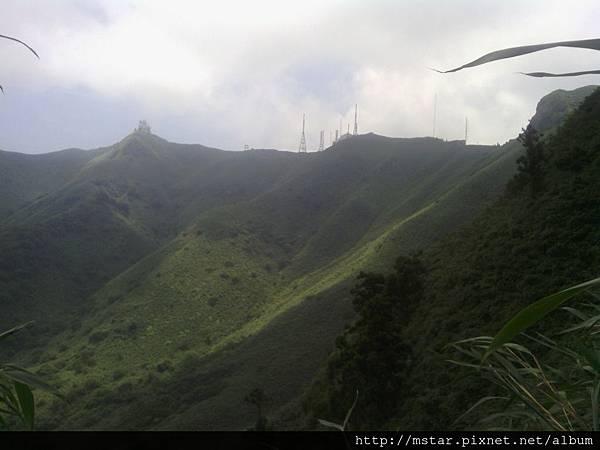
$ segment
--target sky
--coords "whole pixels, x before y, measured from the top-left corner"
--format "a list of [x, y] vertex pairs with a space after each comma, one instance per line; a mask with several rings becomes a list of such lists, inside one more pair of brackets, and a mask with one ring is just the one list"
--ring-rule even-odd
[[361, 0], [244, 1], [152, 0], [3, 0], [0, 33], [23, 39], [39, 52], [39, 60], [18, 44], [0, 39], [0, 81], [6, 93], [0, 96], [0, 149], [28, 153], [40, 153], [69, 148], [93, 148], [114, 144], [131, 132], [141, 118], [147, 120], [157, 135], [174, 142], [197, 143], [228, 150], [241, 150], [245, 146], [298, 151], [303, 113], [309, 152], [318, 148], [320, 130], [325, 130], [326, 146], [342, 119], [344, 132], [353, 126], [354, 106], [358, 103], [359, 133], [371, 132], [394, 137], [432, 136], [434, 99], [437, 95], [437, 138], [463, 139], [465, 118], [469, 119], [469, 142], [496, 144], [515, 137], [531, 117], [540, 98], [555, 89], [570, 89], [600, 82], [600, 76], [548, 79], [528, 78], [515, 72], [547, 71], [552, 72], [600, 69], [600, 52], [580, 49], [554, 49], [444, 75], [427, 68], [453, 69], [492, 50], [519, 45], [599, 37], [600, 2], [552, 0]]

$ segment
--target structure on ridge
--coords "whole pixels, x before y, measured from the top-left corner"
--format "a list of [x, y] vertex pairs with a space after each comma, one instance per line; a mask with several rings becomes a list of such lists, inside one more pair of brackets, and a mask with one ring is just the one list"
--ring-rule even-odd
[[353, 135], [355, 135], [355, 137], [358, 133], [357, 113], [357, 104], [355, 104], [355, 119], [354, 124]]
[[305, 114], [303, 114], [302, 132], [300, 141], [299, 150], [300, 153], [306, 153], [307, 151], [306, 143], [305, 130]]
[[436, 135], [436, 131], [437, 111], [437, 92], [434, 97], [434, 102], [433, 121], [433, 136], [435, 139]]
[[151, 128], [147, 122], [145, 121], [147, 120], [140, 120], [138, 126], [134, 131], [138, 133], [150, 134], [151, 132]]
[[320, 132], [320, 136], [319, 151], [323, 151], [324, 149], [324, 136], [325, 130], [321, 130]]
[[465, 117], [465, 145], [467, 145], [468, 139], [468, 117]]

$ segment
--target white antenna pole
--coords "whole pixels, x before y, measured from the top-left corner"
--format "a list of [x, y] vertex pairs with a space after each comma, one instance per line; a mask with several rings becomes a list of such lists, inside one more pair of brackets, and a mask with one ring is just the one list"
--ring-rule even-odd
[[434, 100], [434, 104], [433, 123], [433, 136], [435, 139], [436, 135], [436, 129], [437, 111], [437, 93], [435, 93]]

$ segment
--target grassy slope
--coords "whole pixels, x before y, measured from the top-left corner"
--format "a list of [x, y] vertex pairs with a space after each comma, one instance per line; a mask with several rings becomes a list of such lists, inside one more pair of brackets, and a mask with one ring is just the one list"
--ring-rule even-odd
[[[382, 177], [380, 169], [401, 158], [398, 153], [412, 157], [412, 140], [391, 141], [379, 137], [388, 145], [387, 150], [375, 146], [368, 162], [361, 161], [357, 171], [363, 176], [345, 177], [356, 163], [351, 157], [364, 158], [358, 147], [339, 148], [307, 160], [276, 188], [248, 202], [209, 211], [175, 239], [115, 279], [93, 297], [94, 305], [80, 331], [56, 339], [49, 352], [55, 358], [43, 368], [73, 396], [92, 388], [60, 423], [67, 427], [160, 427], [213, 428], [241, 428], [252, 421], [252, 415], [239, 415], [248, 386], [263, 386], [277, 397], [273, 409], [290, 400], [308, 382], [349, 313], [345, 298], [332, 298], [331, 292], [344, 292], [357, 271], [389, 261], [387, 246], [397, 238], [418, 239], [421, 244], [431, 241], [469, 217], [477, 202], [466, 203], [459, 199], [468, 192], [479, 192], [479, 205], [495, 195], [494, 187], [485, 187], [487, 178], [505, 179], [514, 163], [515, 148], [498, 150], [457, 148], [437, 141], [432, 160], [423, 162], [413, 176]], [[328, 256], [313, 252], [313, 268], [307, 263], [314, 240], [336, 228], [342, 230], [346, 217], [338, 212], [361, 201], [366, 194], [373, 201], [387, 191], [387, 200], [378, 198], [379, 214], [365, 215], [364, 231], [349, 247], [347, 238], [330, 248]], [[190, 372], [207, 379], [205, 384], [194, 384], [195, 397], [190, 396], [175, 409], [189, 412], [181, 415], [144, 399], [148, 391], [163, 391], [164, 405], [173, 389], [190, 378]], [[312, 184], [336, 179], [337, 192], [331, 188], [324, 197], [315, 198]], [[298, 236], [298, 229], [319, 221], [326, 224], [304, 239]], [[133, 401], [124, 409], [119, 403], [119, 386], [126, 386]], [[328, 169], [316, 174], [311, 169], [329, 165]], [[304, 218], [307, 207], [314, 208], [314, 214]], [[402, 197], [407, 199], [405, 208], [397, 207]], [[438, 211], [444, 211], [452, 221], [439, 217]], [[96, 412], [81, 414], [93, 404]], [[295, 200], [304, 206], [285, 207]], [[399, 171], [407, 171], [406, 165], [398, 164]], [[441, 175], [422, 177], [423, 172]], [[68, 342], [69, 351], [59, 351]], [[387, 225], [379, 215], [389, 217]], [[397, 213], [389, 214], [391, 204]]]
[[[101, 280], [85, 272], [86, 291], [75, 294], [77, 301], [103, 285], [69, 321], [68, 329], [49, 344], [28, 355], [29, 361], [45, 361], [40, 370], [61, 385], [75, 403], [67, 411], [59, 404], [47, 426], [78, 427], [132, 427], [239, 428], [251, 422], [253, 418], [238, 414], [247, 387], [263, 386], [276, 397], [273, 408], [281, 407], [302, 390], [329, 349], [332, 340], [349, 317], [346, 290], [357, 270], [384, 267], [396, 255], [399, 244], [405, 251], [428, 244], [463, 223], [496, 195], [513, 169], [518, 149], [514, 142], [497, 151], [426, 139], [396, 140], [366, 134], [320, 154], [305, 155], [268, 151], [233, 153], [167, 143], [155, 137], [127, 139], [89, 163], [60, 194], [22, 208], [11, 220], [30, 221], [36, 228], [55, 212], [56, 220], [73, 225], [61, 202], [82, 192], [101, 197], [102, 209], [88, 198], [75, 202], [81, 214], [117, 223], [116, 229], [80, 227], [47, 237], [59, 250], [85, 248], [66, 256], [62, 270], [85, 265], [110, 271]], [[59, 269], [43, 294], [54, 288], [54, 299], [74, 297], [69, 284], [59, 292], [61, 273]], [[190, 394], [175, 408], [166, 408], [170, 393], [188, 381]], [[163, 392], [162, 402], [147, 402], [146, 397], [157, 389]], [[208, 383], [191, 383], [193, 373]], [[119, 257], [130, 258], [122, 266], [115, 264]], [[16, 245], [20, 258], [26, 246]], [[9, 235], [7, 247], [16, 241]]]
[[[3, 314], [0, 318], [0, 328], [31, 319], [39, 319], [41, 324], [30, 331], [39, 343], [64, 327], [77, 326], [82, 313], [81, 306], [87, 296], [145, 256], [171, 240], [198, 213], [221, 205], [246, 199], [265, 189], [285, 173], [287, 162], [275, 156], [268, 158], [259, 157], [241, 164], [227, 164], [236, 154], [199, 146], [171, 144], [155, 136], [131, 135], [115, 146], [91, 152], [77, 165], [81, 157], [79, 152], [75, 153], [76, 161], [66, 164], [68, 174], [60, 177], [49, 192], [23, 205], [0, 224], [0, 286]], [[33, 157], [37, 165], [29, 172], [35, 174], [51, 171], [54, 158], [44, 155]], [[262, 182], [254, 183], [248, 173], [260, 177]]]
[[[600, 136], [600, 91], [596, 93], [558, 129], [548, 145], [549, 160], [542, 193], [533, 200], [526, 191], [504, 197], [471, 224], [426, 252], [425, 256], [430, 269], [427, 282], [427, 301], [421, 305], [406, 332], [406, 337], [420, 357], [414, 361], [412, 372], [408, 375], [405, 407], [393, 424], [402, 428], [431, 429], [451, 428], [453, 420], [483, 395], [490, 392], [490, 386], [482, 381], [473, 373], [456, 369], [445, 362], [444, 345], [453, 341], [478, 335], [495, 333], [503, 323], [521, 308], [544, 295], [597, 276], [600, 259], [600, 236], [598, 227], [600, 215], [598, 172], [600, 168], [599, 140]], [[551, 330], [557, 316], [552, 315], [542, 325]]]
[[[557, 289], [564, 287], [575, 274], [579, 277], [594, 276], [592, 272], [580, 271], [582, 262], [594, 257], [585, 246], [569, 245], [573, 259], [570, 263], [576, 270], [566, 270], [565, 261], [546, 263], [534, 263], [538, 273], [523, 280], [518, 277], [531, 271], [526, 259], [532, 255], [522, 256], [519, 251], [530, 246], [551, 247], [551, 243], [544, 243], [553, 233], [538, 234], [536, 230], [554, 225], [555, 219], [547, 219], [560, 212], [561, 204], [556, 202], [538, 212], [527, 198], [518, 206], [514, 203], [502, 208], [497, 206], [482, 213], [475, 225], [467, 226], [466, 231], [441, 240], [424, 253], [429, 270], [426, 300], [406, 330], [406, 339], [419, 357], [414, 358], [412, 372], [404, 375], [407, 379], [406, 406], [392, 424], [392, 428], [437, 429], [448, 428], [457, 414], [457, 407], [465, 409], [483, 394], [481, 382], [473, 378], [463, 379], [464, 372], [452, 372], [439, 354], [447, 342], [482, 333], [497, 313], [506, 318], [515, 311], [515, 303], [523, 305], [523, 298], [535, 299], [551, 290], [544, 275], [551, 272], [557, 274], [551, 285]], [[519, 155], [518, 143], [512, 141], [506, 145], [514, 149], [512, 156], [505, 158], [500, 171], [496, 166], [486, 167], [473, 176], [485, 174], [481, 183], [468, 184], [457, 188], [453, 195], [437, 206], [448, 210], [440, 210], [437, 218], [443, 218], [445, 225], [452, 224], [452, 212], [465, 207], [465, 203], [480, 206], [476, 200], [489, 188], [491, 193], [500, 191], [515, 169], [515, 157]], [[412, 233], [430, 232], [440, 225], [433, 216], [421, 226], [412, 227], [385, 248], [386, 253], [393, 256], [414, 247], [410, 237]], [[283, 426], [295, 428], [307, 425], [302, 414], [302, 402], [295, 402], [287, 407], [282, 414]], [[535, 118], [540, 124], [545, 122], [543, 115], [550, 113], [555, 117], [553, 109], [539, 108]], [[310, 391], [309, 398], [318, 398], [321, 380], [319, 376]], [[388, 271], [390, 257], [382, 259], [387, 263], [377, 265], [376, 269]], [[516, 226], [531, 222], [528, 230], [509, 231]], [[571, 111], [558, 104], [563, 120]], [[589, 185], [587, 193], [581, 192], [583, 198], [589, 197], [594, 188]], [[563, 220], [573, 226], [567, 209]], [[537, 290], [523, 288], [532, 282], [537, 284]], [[565, 252], [564, 244], [558, 244], [557, 254]], [[513, 264], [512, 257], [521, 256], [520, 264]], [[511, 281], [518, 285], [521, 290], [515, 294]], [[574, 234], [581, 235], [591, 230], [587, 227]], [[556, 197], [560, 189], [556, 188], [548, 197]], [[315, 411], [318, 417], [323, 417], [324, 411]], [[499, 260], [505, 261], [498, 266], [494, 264]], [[581, 145], [575, 145], [574, 153]], [[499, 291], [499, 279], [503, 284]], [[311, 420], [308, 426], [315, 426]], [[482, 272], [486, 275], [481, 281]]]
[[0, 192], [2, 192], [2, 199], [0, 203], [0, 223], [11, 214], [27, 203], [56, 190], [72, 179], [87, 162], [103, 150], [87, 151], [73, 149], [41, 155], [27, 155], [11, 152], [0, 151]]

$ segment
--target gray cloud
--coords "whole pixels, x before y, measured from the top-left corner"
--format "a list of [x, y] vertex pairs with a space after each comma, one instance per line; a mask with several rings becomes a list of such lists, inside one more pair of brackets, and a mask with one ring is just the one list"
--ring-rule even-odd
[[433, 97], [439, 95], [438, 136], [454, 139], [462, 137], [465, 116], [469, 117], [472, 141], [495, 143], [514, 137], [533, 112], [540, 97], [553, 90], [598, 83], [598, 77], [590, 76], [573, 79], [530, 79], [514, 73], [520, 71], [563, 71], [595, 69], [600, 61], [600, 52], [557, 49], [446, 75], [431, 72], [426, 67], [452, 68], [497, 48], [549, 41], [596, 37], [600, 6], [594, 1], [567, 2], [552, 0], [513, 1], [455, 0], [451, 2], [429, 1], [376, 1], [234, 2], [88, 0], [4, 1], [0, 27], [2, 34], [11, 34], [30, 42], [42, 56], [39, 61], [11, 43], [0, 43], [0, 79], [8, 92], [0, 101], [0, 149], [36, 152], [75, 146], [92, 147], [113, 143], [134, 127], [138, 118], [147, 117], [158, 134], [175, 141], [196, 142], [228, 149], [241, 149], [244, 144], [296, 150], [302, 113], [306, 111], [309, 147], [316, 148], [319, 130], [334, 131], [343, 115], [344, 125], [352, 119], [354, 103], [359, 103], [360, 130], [395, 136], [431, 135]]

